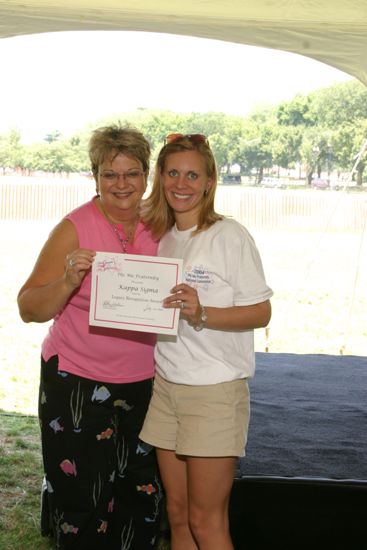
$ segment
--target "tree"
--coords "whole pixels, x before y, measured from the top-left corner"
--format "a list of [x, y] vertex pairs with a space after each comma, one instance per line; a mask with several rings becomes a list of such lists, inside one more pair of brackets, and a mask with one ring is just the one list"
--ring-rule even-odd
[[278, 125], [274, 130], [274, 137], [272, 141], [272, 157], [275, 164], [276, 165], [287, 169], [301, 161], [300, 147], [301, 147], [303, 136], [303, 130], [298, 126], [282, 126]]
[[44, 139], [47, 143], [51, 143], [59, 140], [61, 136], [61, 133], [57, 130], [54, 131], [46, 135]]
[[[351, 170], [360, 149], [367, 136], [367, 89], [354, 80], [319, 90], [307, 95], [298, 95], [291, 101], [282, 102], [276, 107], [257, 107], [246, 117], [241, 117], [212, 112], [202, 113], [176, 113], [171, 111], [139, 109], [129, 113], [121, 113], [86, 126], [68, 140], [64, 139], [57, 130], [48, 133], [42, 144], [28, 146], [22, 145], [19, 131], [14, 130], [0, 137], [0, 165], [19, 169], [57, 171], [89, 171], [88, 146], [91, 131], [95, 128], [118, 121], [139, 128], [151, 143], [153, 163], [168, 133], [200, 133], [206, 135], [214, 152], [220, 172], [228, 172], [234, 164], [240, 165], [242, 174], [256, 171], [258, 184], [265, 170], [277, 167], [289, 168], [300, 162], [306, 171], [308, 184], [311, 184], [313, 174], [327, 171], [329, 175], [334, 168], [340, 171]], [[356, 176], [358, 184], [362, 184], [366, 160], [361, 159]]]
[[239, 158], [241, 167], [244, 172], [249, 174], [256, 169], [256, 184], [260, 183], [262, 180], [264, 169], [271, 168], [273, 164], [272, 147], [272, 143], [276, 126], [273, 117], [268, 118], [266, 114], [270, 111], [264, 110], [262, 111], [256, 111], [246, 119], [242, 135], [239, 146]]
[[315, 119], [312, 110], [312, 100], [310, 96], [305, 96], [299, 94], [292, 100], [283, 102], [278, 106], [276, 115], [279, 126], [302, 126], [306, 127], [315, 125]]
[[341, 126], [348, 123], [350, 124], [359, 120], [367, 119], [367, 88], [357, 81], [353, 80], [347, 82], [339, 83], [332, 86], [315, 91], [309, 95], [311, 106], [312, 117], [317, 123], [332, 130], [336, 130]]
[[321, 171], [320, 157], [319, 136], [317, 130], [314, 128], [304, 132], [301, 146], [300, 151], [301, 160], [306, 172], [306, 180], [308, 185], [311, 186], [312, 179], [315, 169], [319, 175]]
[[361, 186], [363, 182], [363, 174], [366, 167], [367, 160], [366, 155], [366, 148], [364, 148], [363, 154], [359, 155], [363, 146], [364, 146], [367, 139], [367, 120], [361, 120], [359, 124], [355, 128], [355, 133], [353, 145], [354, 150], [353, 153], [353, 167], [358, 157], [359, 161], [356, 169], [357, 171], [357, 179], [356, 181], [358, 186]]
[[17, 129], [11, 129], [8, 133], [0, 137], [0, 165], [4, 169], [6, 168], [19, 169], [23, 168], [22, 164], [23, 152], [23, 147], [21, 143], [21, 132]]

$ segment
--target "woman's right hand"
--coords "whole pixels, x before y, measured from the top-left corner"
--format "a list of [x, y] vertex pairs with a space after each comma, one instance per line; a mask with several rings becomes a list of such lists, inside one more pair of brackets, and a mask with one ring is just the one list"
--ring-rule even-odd
[[73, 292], [80, 287], [83, 279], [91, 267], [95, 254], [93, 250], [79, 248], [79, 239], [74, 225], [68, 220], [62, 220], [52, 231], [41, 251], [32, 272], [20, 290], [18, 296], [18, 304], [21, 317], [25, 322], [44, 322], [50, 320], [64, 308]]
[[92, 266], [96, 252], [92, 250], [79, 248], [70, 253], [66, 255], [64, 262], [65, 271], [64, 276], [67, 284], [74, 288], [78, 288], [81, 284], [83, 279]]

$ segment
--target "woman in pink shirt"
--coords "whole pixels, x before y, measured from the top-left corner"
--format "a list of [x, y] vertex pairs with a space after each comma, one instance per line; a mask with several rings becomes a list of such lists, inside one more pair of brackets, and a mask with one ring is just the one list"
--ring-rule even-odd
[[161, 490], [154, 451], [138, 438], [151, 394], [154, 369], [153, 352], [156, 336], [146, 333], [89, 326], [89, 310], [91, 287], [91, 268], [96, 251], [156, 255], [157, 242], [140, 218], [141, 199], [146, 189], [150, 155], [150, 145], [138, 130], [128, 127], [110, 126], [95, 130], [88, 146], [93, 175], [96, 183], [96, 195], [91, 201], [72, 211], [54, 228], [42, 249], [31, 274], [19, 292], [18, 303], [21, 317], [26, 322], [44, 322], [54, 319], [42, 346], [41, 375], [39, 402], [43, 457], [52, 535], [57, 549], [95, 550], [99, 549], [118, 550], [125, 548], [140, 550], [154, 547], [158, 537]]

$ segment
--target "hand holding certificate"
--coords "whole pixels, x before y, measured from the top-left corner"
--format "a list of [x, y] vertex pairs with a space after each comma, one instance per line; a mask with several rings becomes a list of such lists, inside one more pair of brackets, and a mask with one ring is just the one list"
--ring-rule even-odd
[[177, 334], [178, 321], [180, 312], [176, 309], [166, 309], [162, 307], [163, 299], [171, 293], [171, 288], [181, 282], [182, 272], [182, 263], [181, 259], [101, 252], [97, 252], [92, 269], [92, 281], [89, 323], [97, 326], [163, 334]]

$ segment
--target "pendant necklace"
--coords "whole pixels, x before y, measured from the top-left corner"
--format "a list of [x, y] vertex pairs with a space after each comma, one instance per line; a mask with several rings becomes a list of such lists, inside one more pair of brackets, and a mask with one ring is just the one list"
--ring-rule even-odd
[[121, 246], [123, 253], [127, 253], [127, 246], [129, 242], [130, 242], [132, 238], [138, 222], [138, 216], [134, 221], [134, 223], [132, 227], [127, 234], [125, 238], [122, 238], [118, 229], [114, 223], [110, 218], [104, 209], [100, 200], [100, 204], [102, 211], [110, 225], [115, 235]]
[[127, 253], [127, 246], [129, 242], [131, 239], [133, 233], [133, 229], [130, 230], [125, 238], [122, 238], [115, 224], [111, 223], [111, 226], [117, 238], [120, 243], [123, 253]]

